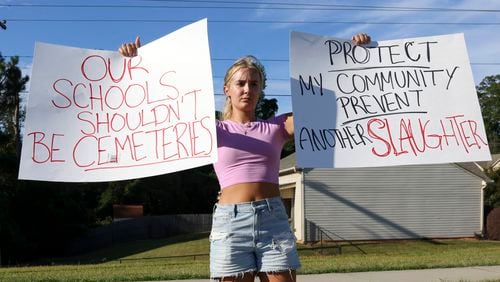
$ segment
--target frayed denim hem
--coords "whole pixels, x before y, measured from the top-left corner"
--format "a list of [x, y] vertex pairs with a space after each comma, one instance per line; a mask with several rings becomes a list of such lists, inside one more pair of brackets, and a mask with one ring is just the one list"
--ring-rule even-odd
[[279, 274], [288, 273], [290, 276], [290, 281], [294, 281], [292, 272], [298, 270], [296, 269], [291, 268], [289, 269], [272, 270], [268, 271], [260, 271], [257, 273], [255, 269], [237, 273], [235, 274], [212, 277], [211, 276], [210, 281], [217, 282], [222, 281], [226, 278], [233, 278], [235, 282], [239, 280], [237, 279], [243, 279], [246, 274], [251, 273], [256, 274], [254, 275], [261, 274], [271, 274], [271, 275], [275, 274]]
[[274, 274], [280, 274], [287, 273], [289, 274], [291, 279], [290, 281], [294, 281], [293, 277], [293, 273], [292, 272], [297, 270], [298, 269], [290, 268], [288, 269], [271, 270], [265, 271], [260, 271], [257, 273], [262, 274], [269, 274], [273, 275]]
[[288, 272], [292, 273], [290, 272], [295, 271], [298, 269], [290, 268], [288, 269], [281, 269], [275, 270], [259, 271], [258, 273], [276, 274], [287, 272]]
[[296, 271], [301, 267], [300, 263], [299, 265], [294, 265], [282, 267], [265, 269], [261, 269], [257, 272], [260, 273], [279, 273], [291, 271]]
[[234, 278], [236, 282], [239, 279], [244, 278], [245, 275], [249, 273], [257, 274], [257, 269], [250, 269], [250, 270], [239, 272], [234, 274], [216, 275], [211, 275], [211, 276], [210, 280], [215, 282], [224, 280], [224, 278]]

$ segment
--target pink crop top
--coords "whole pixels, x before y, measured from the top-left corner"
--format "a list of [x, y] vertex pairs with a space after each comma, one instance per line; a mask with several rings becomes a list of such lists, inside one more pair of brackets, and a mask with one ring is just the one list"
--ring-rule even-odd
[[285, 114], [265, 120], [259, 120], [246, 125], [240, 124], [230, 120], [221, 121], [217, 121], [218, 160], [214, 165], [221, 189], [235, 184], [251, 182], [262, 182], [279, 183], [278, 178], [281, 149], [289, 137], [285, 129], [284, 123], [287, 117]]

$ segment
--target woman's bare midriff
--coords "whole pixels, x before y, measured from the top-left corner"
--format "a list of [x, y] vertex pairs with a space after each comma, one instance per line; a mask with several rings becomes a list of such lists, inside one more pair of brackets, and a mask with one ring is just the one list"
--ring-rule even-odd
[[259, 200], [273, 197], [280, 196], [279, 185], [274, 183], [260, 182], [252, 182], [248, 183], [243, 183], [232, 185], [222, 189], [219, 199], [219, 204], [231, 204], [247, 202]]

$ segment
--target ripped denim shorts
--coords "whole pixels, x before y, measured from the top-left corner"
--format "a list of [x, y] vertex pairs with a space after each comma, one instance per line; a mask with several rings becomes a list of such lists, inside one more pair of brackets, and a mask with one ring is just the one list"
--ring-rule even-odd
[[291, 231], [284, 205], [280, 197], [274, 197], [253, 202], [224, 205], [216, 204], [214, 208], [212, 227], [210, 238], [210, 271], [212, 279], [241, 276], [248, 272], [281, 272], [294, 270], [299, 268], [300, 264], [295, 242], [296, 238]]

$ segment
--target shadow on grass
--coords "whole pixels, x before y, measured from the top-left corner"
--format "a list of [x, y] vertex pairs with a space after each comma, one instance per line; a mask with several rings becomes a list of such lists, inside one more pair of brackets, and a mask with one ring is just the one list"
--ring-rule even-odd
[[448, 245], [448, 244], [441, 240], [434, 239], [430, 238], [422, 238], [421, 241], [429, 243], [435, 245]]
[[[208, 232], [204, 232], [202, 233], [198, 233], [178, 235], [167, 238], [161, 239], [142, 240], [124, 243], [117, 243], [105, 248], [76, 256], [66, 257], [46, 258], [30, 263], [30, 265], [63, 265], [86, 264], [95, 264], [104, 263], [112, 261], [118, 261], [121, 259], [170, 245], [177, 244], [184, 244], [189, 245], [189, 242], [206, 239], [208, 244]], [[178, 255], [189, 255], [188, 253]], [[168, 257], [167, 255], [163, 257]]]
[[363, 241], [330, 241], [326, 240], [322, 242], [319, 241], [305, 244], [298, 244], [298, 250], [300, 254], [308, 256], [309, 255], [330, 255], [353, 254], [370, 254], [386, 252], [393, 253], [398, 249], [407, 248], [410, 250], [420, 249], [429, 247], [432, 248], [438, 248], [442, 246], [447, 246], [451, 245], [446, 240], [427, 238], [421, 238], [417, 239], [399, 239]]

